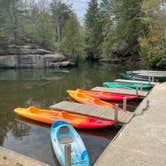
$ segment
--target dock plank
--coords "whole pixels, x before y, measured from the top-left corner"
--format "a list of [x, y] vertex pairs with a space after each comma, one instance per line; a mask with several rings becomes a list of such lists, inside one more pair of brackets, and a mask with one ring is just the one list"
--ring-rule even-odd
[[[97, 91], [101, 91], [113, 93], [121, 94], [132, 95], [136, 95], [136, 90], [125, 89], [121, 88], [113, 88], [99, 87], [98, 86], [93, 88], [90, 90]], [[139, 89], [138, 93], [138, 97], [144, 97], [149, 93], [146, 91], [140, 91]]]
[[117, 82], [128, 83], [132, 83], [141, 84], [141, 83], [146, 85], [150, 85], [149, 84], [153, 86], [157, 85], [158, 84], [160, 83], [154, 82], [142, 81], [132, 80], [118, 79], [117, 79], [113, 81]]
[[[114, 120], [114, 116], [115, 110], [110, 108], [106, 108], [98, 106], [94, 106], [85, 104], [81, 104], [73, 102], [65, 101], [63, 101], [54, 105], [50, 106], [50, 108], [55, 110], [66, 111], [71, 113], [75, 113], [79, 114], [93, 117], [108, 120]], [[126, 111], [119, 111], [118, 114], [118, 122], [123, 124], [127, 123], [131, 120], [134, 115], [134, 113]]]

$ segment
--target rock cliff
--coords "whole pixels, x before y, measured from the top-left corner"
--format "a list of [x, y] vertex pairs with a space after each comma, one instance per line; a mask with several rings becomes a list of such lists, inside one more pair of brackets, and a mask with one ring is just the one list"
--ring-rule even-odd
[[6, 50], [0, 50], [0, 68], [48, 68], [65, 67], [69, 67], [74, 65], [74, 63], [73, 63], [69, 60], [61, 53], [57, 52], [53, 52], [42, 49], [36, 49], [28, 48], [22, 47], [24, 48], [14, 48]]

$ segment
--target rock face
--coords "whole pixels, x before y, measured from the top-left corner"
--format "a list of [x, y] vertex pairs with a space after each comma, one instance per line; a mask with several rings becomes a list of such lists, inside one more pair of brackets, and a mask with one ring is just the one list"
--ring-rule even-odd
[[1, 50], [0, 53], [0, 68], [48, 68], [65, 67], [69, 67], [75, 65], [67, 59], [62, 53], [56, 52], [54, 53], [46, 50], [40, 49], [32, 49], [24, 48], [22, 49], [14, 49], [6, 51], [5, 50], [5, 55]]

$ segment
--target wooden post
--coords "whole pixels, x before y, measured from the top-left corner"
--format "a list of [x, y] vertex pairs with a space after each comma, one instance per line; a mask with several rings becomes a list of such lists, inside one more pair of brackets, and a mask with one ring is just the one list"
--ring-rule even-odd
[[152, 76], [152, 82], [154, 82], [154, 76]]
[[123, 110], [126, 111], [127, 103], [127, 99], [126, 95], [123, 99]]
[[143, 84], [141, 80], [140, 87], [141, 92], [143, 88]]
[[64, 145], [65, 151], [65, 166], [71, 166], [71, 144], [66, 144]]
[[151, 77], [149, 75], [148, 80], [149, 85], [151, 81]]
[[114, 119], [115, 125], [117, 124], [118, 120], [118, 114], [119, 108], [119, 104], [115, 104]]
[[138, 86], [136, 86], [136, 96], [138, 96]]

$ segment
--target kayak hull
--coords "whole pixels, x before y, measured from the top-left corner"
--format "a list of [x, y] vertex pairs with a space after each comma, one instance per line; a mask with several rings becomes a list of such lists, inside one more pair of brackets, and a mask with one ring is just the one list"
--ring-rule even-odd
[[89, 96], [83, 93], [78, 90], [67, 90], [68, 95], [73, 99], [78, 102], [82, 104], [87, 104], [91, 105], [104, 107], [108, 108], [115, 109], [115, 106], [113, 104], [106, 102], [94, 97]]
[[[83, 104], [87, 104], [97, 106], [108, 108], [115, 110], [115, 106], [112, 104], [99, 99], [94, 97], [92, 97], [80, 92], [77, 90], [67, 90], [68, 95], [74, 100], [78, 102]], [[123, 111], [123, 109], [119, 108], [119, 111]]]
[[[145, 81], [149, 81], [149, 77], [147, 76], [145, 76], [137, 74], [133, 74], [121, 73], [120, 76], [121, 78], [129, 80], [136, 80]], [[162, 82], [166, 81], [166, 77], [165, 76], [161, 77], [157, 76], [154, 76], [154, 82]], [[152, 76], [151, 77], [152, 79]]]
[[126, 83], [112, 82], [105, 82], [104, 81], [103, 86], [111, 88], [121, 88], [132, 89], [136, 89], [138, 86], [139, 90], [142, 86], [142, 89], [150, 89], [153, 87], [151, 85], [147, 85], [143, 84], [142, 85], [140, 84], [130, 83]]
[[80, 92], [81, 92], [89, 96], [97, 98], [102, 100], [113, 101], [123, 101], [123, 100], [126, 96], [126, 100], [133, 100], [139, 97], [135, 95], [129, 95], [119, 94], [106, 92], [98, 91], [90, 91], [79, 89], [76, 90]]
[[50, 130], [50, 135], [53, 149], [56, 156], [61, 166], [65, 166], [65, 144], [70, 144], [71, 148], [71, 166], [89, 166], [89, 158], [88, 153], [84, 144], [81, 138], [74, 128], [71, 125], [64, 121], [58, 121], [54, 123], [53, 123]]
[[129, 80], [135, 80], [144, 81], [148, 81], [148, 78], [142, 77], [133, 76], [125, 73], [121, 73], [120, 76], [121, 78]]
[[27, 108], [17, 108], [13, 110], [19, 115], [29, 119], [44, 123], [48, 124], [52, 124], [54, 122], [58, 120], [63, 120], [69, 123], [74, 127], [76, 128], [89, 129], [100, 128], [110, 126], [114, 124], [114, 122], [108, 120], [104, 120], [87, 116], [79, 115], [70, 113], [63, 111], [48, 110], [40, 109], [36, 107], [31, 107]]

